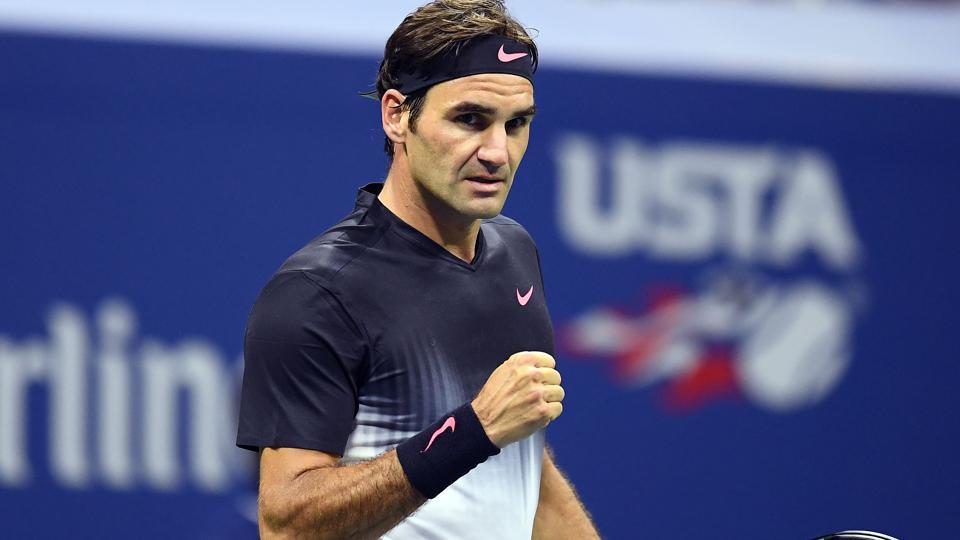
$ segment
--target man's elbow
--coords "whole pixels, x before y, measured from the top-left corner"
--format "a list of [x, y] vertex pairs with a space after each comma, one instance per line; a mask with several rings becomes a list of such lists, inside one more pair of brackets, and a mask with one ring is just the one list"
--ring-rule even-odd
[[318, 531], [308, 531], [302, 511], [293, 500], [290, 500], [275, 491], [261, 494], [258, 500], [258, 524], [261, 539], [271, 539], [282, 540], [308, 537], [312, 538], [323, 537]]
[[258, 526], [261, 539], [274, 539], [279, 540], [298, 537], [293, 524], [293, 513], [286, 510], [286, 506], [280, 502], [276, 496], [265, 497], [262, 494], [258, 499]]
[[281, 540], [305, 538], [316, 539], [338, 538], [337, 532], [324, 525], [324, 516], [318, 513], [316, 507], [308, 509], [297, 504], [293, 501], [277, 495], [265, 496], [261, 494], [258, 501], [258, 522], [260, 538], [266, 540]]

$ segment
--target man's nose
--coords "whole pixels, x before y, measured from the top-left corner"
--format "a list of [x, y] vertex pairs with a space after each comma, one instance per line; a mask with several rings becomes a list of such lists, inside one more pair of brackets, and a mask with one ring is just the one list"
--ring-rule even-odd
[[493, 173], [508, 163], [508, 157], [507, 136], [505, 127], [501, 126], [491, 126], [484, 134], [483, 140], [480, 148], [478, 151], [478, 160], [487, 167], [489, 173]]

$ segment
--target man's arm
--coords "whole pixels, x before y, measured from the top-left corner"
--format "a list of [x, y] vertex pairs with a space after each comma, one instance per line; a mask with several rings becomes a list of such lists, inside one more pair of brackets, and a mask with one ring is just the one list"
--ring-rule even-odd
[[407, 479], [393, 450], [373, 460], [348, 466], [339, 466], [337, 456], [317, 451], [288, 448], [266, 448], [262, 451], [260, 463], [260, 496], [259, 500], [260, 534], [262, 538], [379, 538], [427, 500], [415, 490]]
[[[456, 479], [451, 477], [439, 487], [423, 476], [435, 470], [437, 477], [444, 477], [443, 464], [413, 464], [414, 477], [402, 466], [396, 450], [392, 450], [371, 461], [338, 467], [338, 457], [320, 451], [285, 448], [264, 448], [261, 455], [259, 515], [261, 536], [265, 538], [377, 538], [392, 528], [425, 502], [424, 493], [429, 495], [432, 488], [441, 489]], [[543, 352], [522, 352], [513, 355], [493, 372], [475, 399], [467, 406], [485, 437], [497, 448], [502, 448], [542, 428], [561, 414], [564, 394], [553, 357]], [[428, 429], [404, 443], [418, 441], [414, 456], [424, 455], [442, 429]], [[469, 433], [469, 424], [457, 423], [458, 428], [437, 441], [437, 447]], [[446, 462], [456, 462], [452, 455]], [[425, 433], [430, 442], [421, 439]], [[434, 452], [443, 450], [434, 446]]]
[[544, 453], [539, 503], [535, 517], [533, 535], [533, 539], [586, 539], [599, 538], [599, 534], [591, 520], [588, 512], [578, 498], [572, 486], [554, 463], [551, 452], [545, 447]]

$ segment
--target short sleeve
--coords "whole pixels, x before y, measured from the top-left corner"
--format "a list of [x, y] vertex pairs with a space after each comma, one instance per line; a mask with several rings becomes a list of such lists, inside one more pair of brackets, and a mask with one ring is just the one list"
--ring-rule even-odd
[[362, 383], [367, 355], [366, 342], [358, 328], [336, 296], [303, 271], [277, 273], [262, 291], [253, 308], [247, 324], [244, 345], [244, 370], [241, 395], [237, 442], [238, 447], [254, 450], [264, 447], [290, 447], [312, 449], [342, 456], [357, 410], [359, 387]]

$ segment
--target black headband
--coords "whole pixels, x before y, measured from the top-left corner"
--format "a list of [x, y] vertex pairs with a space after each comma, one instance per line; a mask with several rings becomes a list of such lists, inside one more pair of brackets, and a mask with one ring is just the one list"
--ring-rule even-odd
[[508, 37], [499, 35], [489, 35], [469, 40], [449, 54], [445, 55], [430, 63], [428, 69], [421, 65], [415, 67], [410, 71], [403, 71], [398, 74], [398, 81], [394, 88], [406, 95], [442, 82], [467, 76], [488, 73], [498, 73], [518, 75], [527, 79], [532, 83], [536, 66], [530, 47]]

